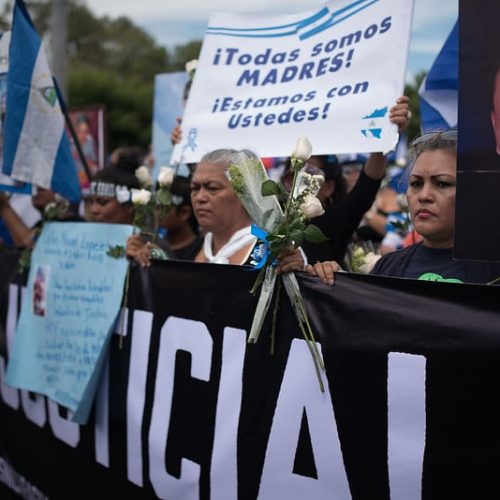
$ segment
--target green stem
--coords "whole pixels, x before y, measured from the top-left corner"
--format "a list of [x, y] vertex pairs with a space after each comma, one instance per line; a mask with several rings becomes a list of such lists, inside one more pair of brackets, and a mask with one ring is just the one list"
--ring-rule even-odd
[[321, 371], [319, 361], [315, 354], [317, 350], [314, 342], [308, 339], [307, 334], [302, 323], [298, 323], [305, 339], [311, 354], [313, 361], [321, 392], [324, 393], [325, 391], [323, 382], [321, 376]]
[[[124, 295], [122, 305], [122, 309], [126, 310], [128, 303], [128, 294], [130, 282], [130, 263], [129, 261], [127, 268], [125, 283]], [[125, 321], [123, 321], [120, 329], [119, 342], [119, 349], [122, 350], [123, 348], [123, 338], [126, 332], [123, 331], [124, 327]], [[121, 315], [121, 310], [120, 313]]]
[[288, 196], [284, 212], [285, 220], [289, 212], [290, 207], [293, 200], [293, 194], [295, 190], [298, 174], [299, 170], [303, 167], [304, 162], [292, 158], [291, 162], [292, 162], [293, 177], [292, 186], [289, 196]]
[[308, 317], [304, 302], [300, 296], [297, 299], [298, 305], [301, 311], [302, 317], [303, 315], [303, 320], [306, 326], [317, 357], [319, 364], [324, 371], [325, 369], [324, 362], [322, 357], [317, 347], [314, 335]]

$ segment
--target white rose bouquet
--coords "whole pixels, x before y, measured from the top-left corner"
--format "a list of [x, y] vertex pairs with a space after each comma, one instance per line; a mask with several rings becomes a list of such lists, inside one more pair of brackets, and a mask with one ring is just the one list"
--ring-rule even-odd
[[170, 187], [175, 176], [175, 172], [172, 168], [166, 167], [161, 167], [158, 179], [158, 189], [152, 192], [153, 184], [148, 168], [144, 166], [141, 166], [136, 169], [135, 174], [142, 187], [141, 189], [131, 189], [131, 200], [135, 207], [134, 220], [134, 226], [137, 226], [143, 233], [148, 226], [153, 226], [154, 238], [155, 240], [159, 222], [172, 207], [172, 201], [170, 191]]
[[317, 244], [327, 240], [319, 228], [307, 222], [311, 218], [317, 217], [323, 213], [323, 207], [316, 196], [324, 180], [324, 176], [308, 173], [306, 163], [311, 155], [312, 148], [310, 142], [305, 138], [299, 138], [295, 152], [291, 156], [293, 175], [292, 191], [288, 194], [282, 185], [268, 179], [265, 169], [260, 161], [251, 161], [241, 165], [228, 167], [228, 176], [241, 201], [254, 223], [253, 232], [264, 241], [253, 253], [254, 265], [260, 270], [252, 290], [254, 294], [260, 289], [260, 295], [248, 340], [249, 344], [256, 342], [273, 298], [275, 289], [277, 289], [273, 315], [272, 328], [271, 350], [273, 354], [278, 303], [282, 283], [290, 300], [298, 321], [299, 326], [310, 349], [316, 369], [321, 390], [324, 390], [321, 374], [324, 365], [315, 341], [297, 280], [292, 272], [279, 277], [276, 272], [277, 258], [285, 248], [291, 246], [298, 248], [306, 240]]

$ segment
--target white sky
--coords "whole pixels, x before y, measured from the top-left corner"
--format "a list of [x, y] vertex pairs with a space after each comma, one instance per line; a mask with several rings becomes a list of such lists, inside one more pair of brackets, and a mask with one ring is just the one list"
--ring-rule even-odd
[[[243, 1], [227, 0], [83, 0], [94, 14], [101, 16], [107, 15], [113, 18], [127, 16], [144, 29], [159, 43], [169, 48], [196, 39], [202, 39], [211, 12], [233, 12], [263, 14], [296, 13], [315, 10], [323, 3], [318, 0], [247, 0]], [[451, 30], [458, 16], [458, 0], [415, 0], [414, 20], [408, 67], [409, 73], [407, 79], [411, 80], [413, 74], [422, 69], [428, 70]], [[0, 6], [4, 5], [14, 0], [0, 0]]]
[[[161, 44], [170, 47], [196, 39], [202, 39], [210, 14], [217, 11], [261, 14], [294, 13], [316, 9], [323, 3], [318, 0], [249, 0], [237, 2], [232, 0], [86, 0], [87, 4], [95, 14], [115, 17], [126, 15], [147, 31]], [[408, 80], [421, 69], [428, 69], [437, 55], [458, 17], [458, 0], [415, 0], [414, 20], [408, 68]]]

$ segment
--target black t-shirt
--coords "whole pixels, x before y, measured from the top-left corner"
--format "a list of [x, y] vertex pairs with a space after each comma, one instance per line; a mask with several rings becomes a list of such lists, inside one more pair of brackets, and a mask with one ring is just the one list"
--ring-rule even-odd
[[475, 283], [486, 284], [500, 276], [500, 264], [487, 262], [477, 262], [458, 260], [452, 260], [452, 249], [438, 249], [428, 248], [420, 243], [401, 250], [388, 254], [378, 261], [371, 274], [434, 281], [442, 281], [460, 283]]
[[344, 258], [347, 246], [351, 238], [367, 210], [371, 207], [381, 184], [382, 179], [374, 179], [366, 175], [364, 171], [361, 171], [360, 177], [351, 191], [337, 205], [326, 207], [325, 212], [322, 216], [312, 219], [311, 223], [317, 225], [330, 240], [321, 244], [315, 244], [304, 241], [302, 247], [308, 259], [309, 263], [313, 264], [318, 261], [333, 260], [342, 263]]

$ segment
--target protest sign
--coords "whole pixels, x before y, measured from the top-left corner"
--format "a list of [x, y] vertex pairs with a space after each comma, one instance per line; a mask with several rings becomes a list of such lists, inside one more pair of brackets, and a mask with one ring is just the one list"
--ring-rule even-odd
[[254, 16], [215, 14], [211, 16], [184, 116], [182, 142], [174, 149], [173, 161], [195, 162], [206, 152], [218, 148], [251, 148], [261, 156], [273, 157], [287, 155], [298, 136], [310, 137], [315, 154], [387, 151], [396, 146], [397, 130], [388, 120], [388, 110], [402, 94], [413, 10], [413, 0], [334, 0], [315, 12], [280, 16]]
[[159, 74], [155, 76], [154, 104], [153, 105], [153, 125], [152, 134], [154, 166], [152, 174], [152, 178], [157, 178], [161, 166], [168, 166], [172, 155], [173, 146], [170, 137], [172, 131], [177, 124], [177, 118], [182, 116], [184, 108], [184, 97], [186, 84], [188, 81], [188, 76], [186, 72], [178, 72], [174, 73]]
[[116, 259], [107, 255], [108, 247], [123, 244], [132, 231], [132, 226], [82, 223], [52, 223], [45, 226], [33, 252], [27, 288], [16, 332], [16, 336], [7, 372], [6, 381], [10, 385], [44, 394], [79, 415], [78, 421], [85, 422], [93, 400], [92, 388], [96, 386], [102, 362], [102, 355], [120, 307], [127, 264], [126, 258]]

